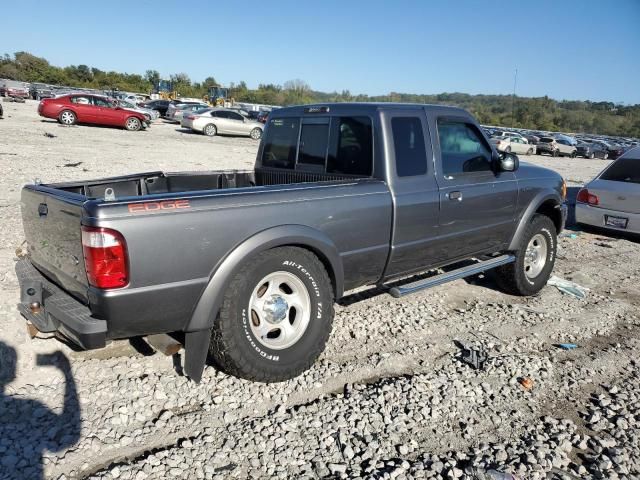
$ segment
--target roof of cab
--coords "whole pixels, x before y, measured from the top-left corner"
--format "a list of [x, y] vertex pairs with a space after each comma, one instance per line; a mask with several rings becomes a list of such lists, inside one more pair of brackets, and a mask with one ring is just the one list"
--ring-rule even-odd
[[[322, 103], [285, 107], [272, 110], [271, 117], [275, 117], [297, 115], [320, 115], [324, 113], [331, 115], [349, 112], [349, 114], [353, 114], [354, 112], [371, 113], [375, 111], [399, 109], [413, 109], [417, 110], [426, 109], [432, 111], [437, 111], [442, 113], [459, 114], [469, 115], [469, 112], [459, 107], [442, 105], [422, 104], [404, 103], [382, 102], [342, 102], [340, 103]], [[308, 109], [320, 109], [324, 107], [329, 109], [325, 112], [323, 111], [309, 112]]]

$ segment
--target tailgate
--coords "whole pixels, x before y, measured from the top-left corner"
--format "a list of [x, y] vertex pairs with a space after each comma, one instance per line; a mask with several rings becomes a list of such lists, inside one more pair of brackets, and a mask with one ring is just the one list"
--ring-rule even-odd
[[21, 206], [24, 231], [32, 264], [40, 270], [53, 282], [78, 298], [86, 301], [87, 280], [84, 263], [81, 239], [81, 227], [82, 205], [76, 202], [57, 197], [51, 194], [27, 188], [23, 188], [21, 196]]

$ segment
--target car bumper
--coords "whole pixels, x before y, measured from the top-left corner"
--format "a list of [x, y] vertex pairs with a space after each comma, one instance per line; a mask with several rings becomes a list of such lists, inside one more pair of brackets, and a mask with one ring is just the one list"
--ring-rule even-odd
[[[575, 212], [577, 224], [578, 223], [621, 232], [627, 232], [636, 234], [640, 234], [640, 214], [629, 213], [595, 207], [581, 203], [576, 203]], [[626, 228], [620, 228], [605, 224], [605, 215], [624, 218], [628, 219]]]
[[[105, 347], [106, 342], [107, 322], [93, 317], [89, 307], [69, 295], [47, 279], [33, 266], [29, 260], [24, 259], [18, 261], [15, 268], [21, 292], [21, 300], [18, 306], [19, 312], [41, 332], [57, 332], [75, 344], [84, 349], [93, 349]], [[31, 305], [35, 302], [39, 302], [40, 309], [32, 310]]]
[[193, 124], [194, 124], [193, 120], [186, 119], [182, 119], [181, 122], [181, 127], [186, 128], [193, 129]]

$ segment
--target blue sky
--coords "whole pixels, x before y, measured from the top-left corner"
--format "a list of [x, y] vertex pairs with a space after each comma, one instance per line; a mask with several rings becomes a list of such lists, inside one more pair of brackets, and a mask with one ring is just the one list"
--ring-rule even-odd
[[23, 0], [3, 14], [0, 53], [27, 51], [46, 58], [54, 65], [85, 64], [102, 69], [141, 73], [148, 69], [156, 69], [164, 76], [182, 71], [198, 82], [211, 75], [224, 84], [244, 80], [252, 88], [263, 82], [281, 84], [290, 79], [303, 78], [314, 90], [330, 91], [347, 89], [354, 93], [383, 94], [391, 92], [422, 93], [458, 92], [495, 94], [512, 92], [514, 71], [518, 69], [517, 95], [526, 96], [549, 96], [558, 99], [588, 99], [640, 104], [640, 0], [480, 1], [470, 0], [308, 1], [179, 2], [161, 0], [58, 2]]

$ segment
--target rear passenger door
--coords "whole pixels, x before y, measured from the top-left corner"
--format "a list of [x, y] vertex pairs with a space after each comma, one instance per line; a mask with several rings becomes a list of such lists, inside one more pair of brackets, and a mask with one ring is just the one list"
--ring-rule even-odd
[[440, 234], [447, 240], [438, 256], [444, 257], [463, 256], [501, 248], [506, 243], [513, 232], [518, 192], [516, 177], [513, 172], [498, 172], [493, 169], [491, 148], [477, 126], [467, 118], [461, 117], [437, 117], [437, 180], [439, 187], [440, 216], [439, 227]]
[[423, 109], [384, 109], [381, 115], [384, 134], [387, 140], [385, 144], [389, 184], [394, 203], [393, 225], [390, 256], [384, 278], [397, 276], [422, 269], [436, 261], [434, 245], [438, 243], [438, 220], [439, 198], [438, 186], [435, 180], [433, 164], [429, 161], [432, 157], [432, 152], [427, 122]]

